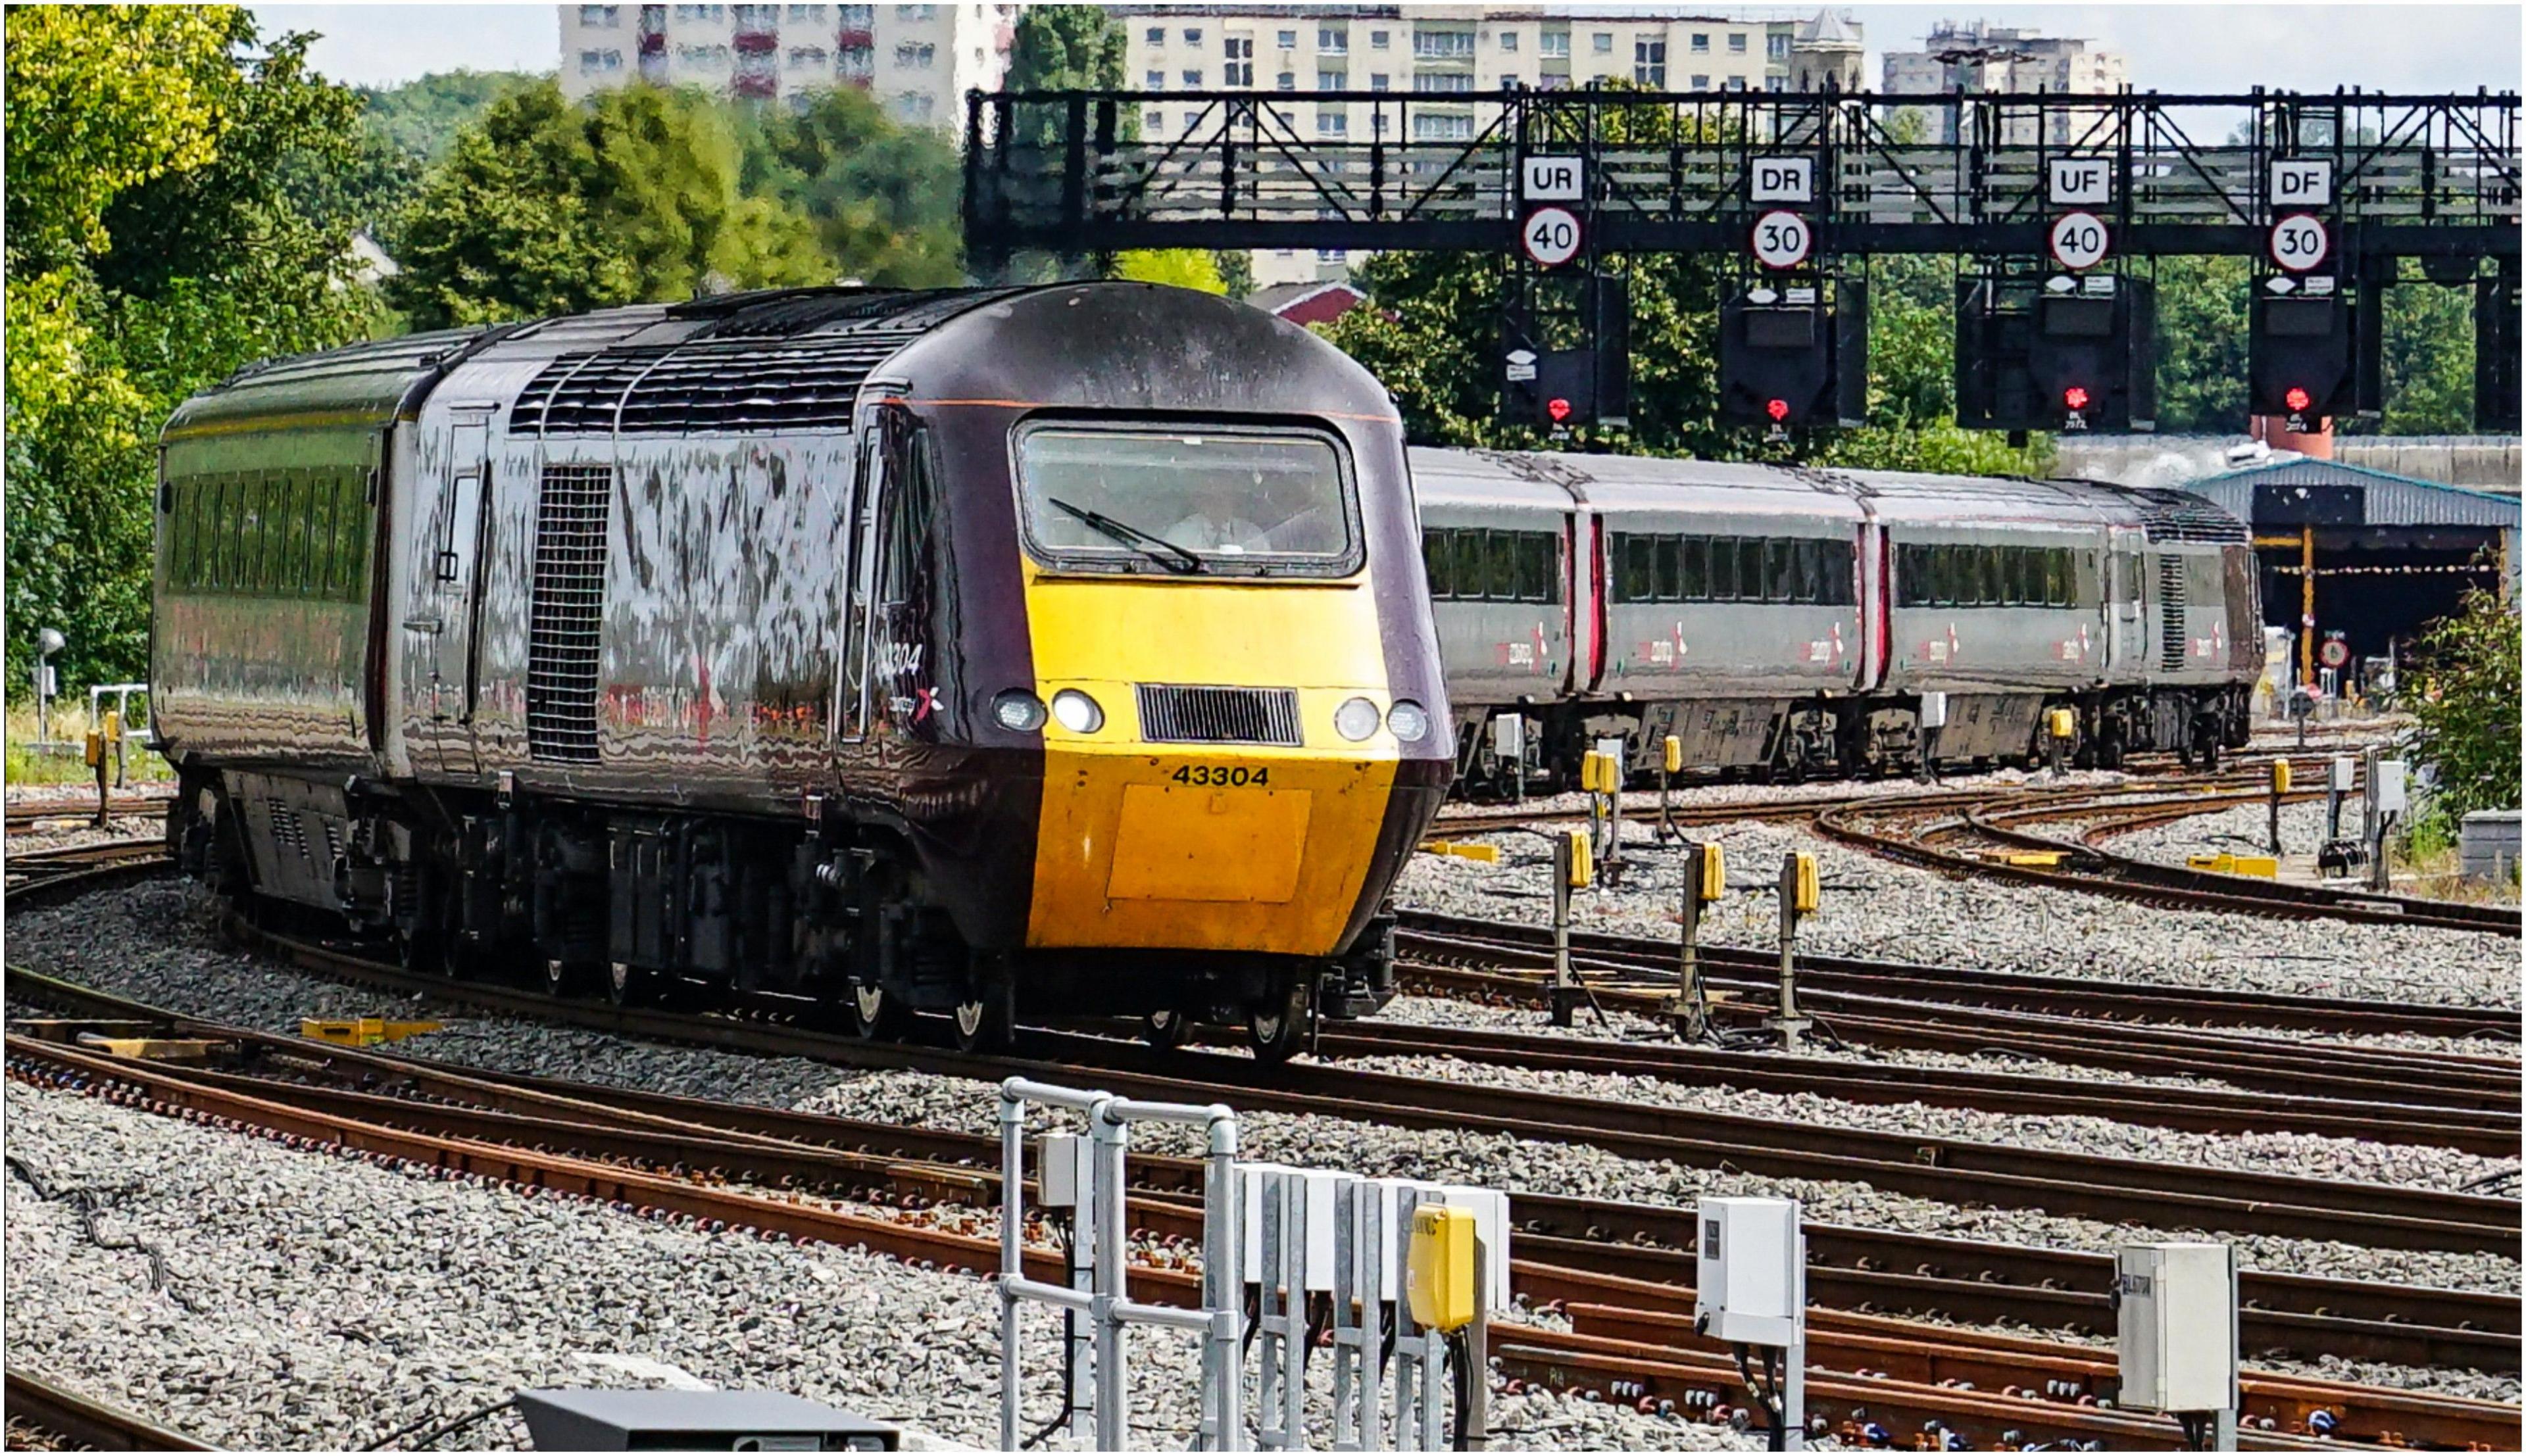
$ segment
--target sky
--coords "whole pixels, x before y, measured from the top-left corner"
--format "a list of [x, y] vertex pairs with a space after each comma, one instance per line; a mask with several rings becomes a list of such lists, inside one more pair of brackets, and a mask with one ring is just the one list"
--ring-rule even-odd
[[[2166, 92], [2233, 92], [2254, 85], [2314, 91], [2347, 84], [2410, 93], [2521, 89], [2521, 9], [2516, 5], [1843, 5], [1865, 26], [1872, 81], [1885, 48], [1911, 48], [1941, 18], [2035, 26], [2050, 34], [2088, 36], [2125, 53], [2133, 86]], [[267, 30], [305, 29], [324, 33], [312, 52], [316, 69], [337, 80], [372, 85], [393, 84], [431, 72], [457, 69], [549, 71], [557, 61], [559, 26], [555, 5], [257, 5], [251, 7]], [[1712, 13], [1783, 14], [1785, 7], [1763, 7], [1758, 13], [1714, 3]]]

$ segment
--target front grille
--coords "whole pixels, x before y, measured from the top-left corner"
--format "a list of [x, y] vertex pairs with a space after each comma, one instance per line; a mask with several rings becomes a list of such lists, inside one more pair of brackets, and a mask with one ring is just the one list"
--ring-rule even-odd
[[1152, 742], [1192, 743], [1245, 743], [1298, 746], [1302, 743], [1294, 690], [1287, 689], [1142, 684], [1137, 687], [1142, 739]]
[[591, 762], [597, 761], [597, 707], [601, 628], [606, 580], [608, 527], [613, 473], [610, 467], [547, 465], [541, 478], [530, 601], [527, 714], [530, 757], [537, 761]]
[[2170, 673], [2183, 670], [2188, 662], [2186, 627], [2187, 585], [2186, 566], [2183, 557], [2163, 554], [2158, 557], [2159, 596], [2161, 611], [2161, 670]]

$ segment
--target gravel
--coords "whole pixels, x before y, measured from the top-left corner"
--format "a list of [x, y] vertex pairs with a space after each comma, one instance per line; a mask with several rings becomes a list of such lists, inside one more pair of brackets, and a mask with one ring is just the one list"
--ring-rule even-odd
[[[15, 1173], [7, 1188], [11, 1362], [228, 1447], [358, 1449], [418, 1416], [455, 1416], [536, 1386], [688, 1384], [783, 1390], [980, 1446], [996, 1443], [997, 1303], [983, 1280], [923, 1272], [865, 1254], [647, 1222], [594, 1205], [325, 1157], [14, 1082], [6, 1090], [13, 1153], [52, 1185], [96, 1190], [109, 1242], [132, 1237], [163, 1255], [169, 1284], [153, 1290], [145, 1255], [93, 1244], [64, 1202], [40, 1202]], [[1508, 1449], [1752, 1449], [1754, 1443], [1712, 1429], [1582, 1400], [1493, 1393], [1494, 1421]], [[1191, 1341], [1144, 1331], [1131, 1345], [1136, 1441], [1178, 1446], [1188, 1440], [1197, 1372]], [[1059, 1327], [1039, 1315], [1028, 1322], [1029, 1429], [1048, 1419]], [[523, 1446], [523, 1424], [503, 1413], [458, 1437], [475, 1450]]]
[[[1777, 944], [1776, 869], [1787, 852], [1814, 853], [1823, 884], [1822, 907], [1801, 926], [1800, 945], [1810, 952], [2172, 986], [2264, 990], [2323, 996], [2511, 1007], [2519, 1002], [2516, 943], [2475, 932], [2165, 910], [2080, 892], [1948, 876], [1886, 860], [1798, 828], [1744, 821], [1695, 831], [1725, 846], [1732, 893], [1703, 912], [1703, 936], [1709, 944], [1769, 948]], [[1549, 845], [1536, 834], [1509, 832], [1484, 836], [1503, 850], [1498, 864], [1420, 854], [1409, 860], [1394, 891], [1399, 905], [1432, 912], [1548, 925]], [[1645, 827], [1626, 822], [1629, 867], [1621, 887], [1581, 892], [1572, 921], [1585, 929], [1671, 938], [1681, 879], [1677, 854], [1656, 848]]]
[[60, 821], [41, 822], [47, 827], [8, 833], [5, 843], [5, 856], [12, 857], [22, 853], [38, 852], [140, 838], [161, 839], [164, 831], [164, 818], [152, 815], [118, 815], [110, 817], [108, 827], [100, 830], [78, 813], [72, 813]]
[[[1597, 1150], [1465, 1132], [1402, 1130], [1324, 1118], [1248, 1114], [1245, 1144], [1257, 1157], [1500, 1186], [1511, 1190], [1682, 1205], [1709, 1192], [1800, 1196], [1819, 1221], [2010, 1242], [2105, 1251], [2136, 1238], [2201, 1236], [2202, 1230], [2124, 1227], [2023, 1210], [1970, 1208], [1890, 1193], [1865, 1184], [1767, 1179], [1629, 1160]], [[21, 912], [11, 920], [14, 962], [174, 1009], [269, 1029], [293, 1029], [300, 1016], [406, 1015], [427, 1007], [261, 963], [216, 944], [192, 889], [165, 880], [112, 896], [90, 896], [74, 910]], [[410, 1045], [416, 1053], [453, 1062], [691, 1095], [803, 1107], [858, 1118], [990, 1131], [995, 1105], [985, 1087], [923, 1074], [858, 1072], [806, 1061], [648, 1044], [572, 1029], [494, 1018], [461, 1018]], [[2519, 1267], [2512, 1257], [2364, 1249], [2342, 1243], [2248, 1236], [2237, 1239], [2244, 1263], [2257, 1269], [2468, 1289], [2514, 1290]], [[1471, 1015], [1480, 1010], [1407, 997], [1404, 1014]], [[1145, 1144], [1175, 1151], [1161, 1134]]]

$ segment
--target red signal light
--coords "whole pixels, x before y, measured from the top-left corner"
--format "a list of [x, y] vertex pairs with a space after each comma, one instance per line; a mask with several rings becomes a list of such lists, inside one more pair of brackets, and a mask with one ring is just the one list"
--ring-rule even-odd
[[2283, 400], [2287, 408], [2294, 414], [2304, 414], [2311, 404], [2311, 395], [2304, 387], [2293, 386], [2284, 393]]
[[2063, 401], [2066, 408], [2072, 411], [2084, 411], [2091, 403], [2091, 393], [2083, 386], [2072, 385], [2063, 391]]
[[1547, 400], [1546, 411], [1553, 423], [1558, 424], [1564, 423], [1572, 413], [1572, 406], [1567, 398], [1555, 397]]
[[1776, 423], [1785, 422], [1790, 410], [1789, 402], [1779, 397], [1768, 400], [1765, 407], [1767, 416]]

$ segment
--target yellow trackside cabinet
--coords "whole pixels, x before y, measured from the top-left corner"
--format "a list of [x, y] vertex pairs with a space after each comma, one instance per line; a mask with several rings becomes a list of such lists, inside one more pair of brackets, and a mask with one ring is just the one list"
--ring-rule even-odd
[[2286, 794], [2292, 790], [2292, 766], [2290, 761], [2286, 759], [2274, 760], [2271, 766], [2271, 781], [2272, 789], [2275, 793]]
[[2053, 708], [2047, 714], [2047, 730], [2050, 737], [2065, 740], [2073, 738], [2077, 735], [2077, 711], [2069, 708]]
[[1671, 775], [1680, 771], [1683, 765], [1681, 740], [1678, 736], [1670, 734], [1664, 737], [1662, 748], [1662, 762], [1664, 771]]
[[1808, 914], [1816, 911], [1820, 903], [1820, 879], [1816, 860], [1811, 853], [1799, 852], [1795, 855], [1794, 892], [1793, 909], [1800, 914]]
[[1718, 841], [1704, 843], [1701, 860], [1701, 879], [1698, 896], [1704, 903], [1717, 901], [1725, 896], [1726, 880], [1723, 847]]
[[1453, 1331], [1471, 1323], [1475, 1314], [1477, 1256], [1476, 1217], [1470, 1209], [1422, 1204], [1416, 1208], [1408, 1256], [1408, 1290], [1410, 1311], [1415, 1322], [1425, 1328]]
[[1571, 829], [1566, 835], [1569, 845], [1569, 883], [1571, 888], [1584, 889], [1591, 886], [1594, 861], [1590, 837], [1585, 829]]

